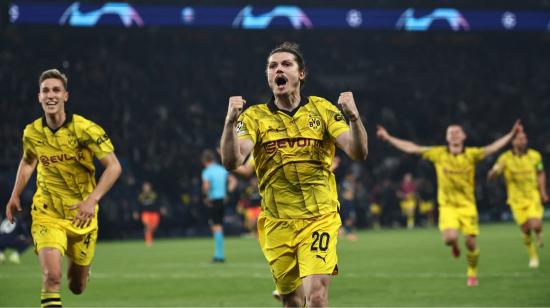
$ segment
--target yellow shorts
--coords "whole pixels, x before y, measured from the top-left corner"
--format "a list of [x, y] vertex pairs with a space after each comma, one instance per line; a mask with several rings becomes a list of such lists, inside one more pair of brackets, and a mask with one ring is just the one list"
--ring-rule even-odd
[[514, 218], [517, 224], [521, 226], [529, 219], [542, 219], [544, 213], [544, 209], [543, 205], [539, 202], [530, 202], [523, 204], [516, 204], [510, 205], [512, 212]]
[[336, 251], [338, 232], [341, 222], [338, 212], [328, 214], [310, 219], [277, 219], [261, 215], [258, 221], [258, 235], [261, 248], [269, 264], [278, 292], [285, 294], [292, 292], [302, 284], [301, 278], [315, 274], [323, 274], [336, 275], [338, 271], [337, 264], [337, 251]]
[[433, 201], [420, 201], [419, 208], [419, 212], [422, 214], [426, 214], [433, 211], [434, 209], [434, 205]]
[[380, 215], [382, 212], [382, 207], [377, 203], [372, 203], [370, 206], [370, 213], [373, 215]]
[[91, 264], [94, 255], [98, 231], [97, 224], [97, 216], [88, 228], [78, 228], [71, 224], [70, 220], [45, 217], [39, 217], [33, 216], [33, 221], [31, 229], [36, 254], [43, 248], [56, 248], [64, 255], [66, 254], [76, 265], [87, 266]]
[[401, 201], [400, 204], [401, 209], [404, 214], [414, 213], [414, 211], [416, 207], [416, 201], [414, 200], [404, 200], [406, 201]]
[[479, 235], [479, 230], [477, 207], [473, 206], [458, 207], [450, 206], [439, 206], [439, 229], [442, 231], [448, 229], [456, 229], [461, 231], [465, 235]]

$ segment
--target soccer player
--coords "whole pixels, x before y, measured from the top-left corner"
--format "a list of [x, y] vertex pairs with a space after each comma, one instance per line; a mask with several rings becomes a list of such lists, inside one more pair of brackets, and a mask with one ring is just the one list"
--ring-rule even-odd
[[507, 191], [507, 201], [512, 211], [515, 221], [519, 225], [524, 236], [524, 243], [527, 247], [529, 258], [529, 268], [538, 268], [539, 264], [539, 260], [535, 246], [531, 238], [531, 232], [534, 232], [538, 246], [542, 247], [543, 243], [542, 234], [542, 219], [544, 210], [542, 202], [549, 202], [549, 197], [546, 188], [546, 181], [544, 168], [541, 154], [537, 151], [527, 147], [528, 139], [525, 132], [521, 132], [516, 135], [512, 141], [512, 149], [507, 151], [500, 155], [497, 161], [488, 174], [489, 179], [493, 179], [502, 174], [504, 175]]
[[[31, 208], [32, 221], [31, 232], [42, 270], [42, 284], [41, 307], [62, 307], [60, 294], [63, 254], [69, 257], [68, 274], [69, 289], [75, 294], [80, 294], [85, 290], [95, 249], [98, 227], [97, 217], [100, 200], [112, 186], [121, 173], [121, 166], [114, 152], [114, 148], [108, 136], [101, 127], [79, 115], [68, 113], [65, 108], [69, 95], [67, 88], [67, 77], [55, 68], [42, 72], [39, 81], [38, 99], [44, 112], [44, 116], [27, 125], [23, 133], [23, 156], [20, 162], [12, 194], [6, 207], [6, 217], [13, 222], [15, 211], [22, 211], [19, 197], [34, 171], [37, 167], [37, 188]], [[93, 159], [94, 155], [105, 168], [96, 186], [95, 171]]]
[[475, 164], [488, 156], [497, 152], [508, 143], [516, 133], [522, 130], [521, 123], [517, 121], [510, 132], [492, 143], [484, 147], [464, 147], [466, 135], [461, 125], [453, 124], [448, 126], [446, 134], [447, 146], [434, 146], [428, 147], [418, 145], [410, 141], [399, 139], [389, 134], [384, 127], [378, 125], [377, 136], [405, 153], [421, 155], [423, 159], [430, 160], [435, 166], [438, 184], [439, 226], [445, 244], [452, 247], [452, 253], [457, 258], [460, 254], [457, 238], [459, 229], [463, 234], [468, 252], [467, 285], [474, 286], [478, 285], [477, 272], [477, 266], [479, 255], [479, 249], [476, 242], [476, 237], [479, 233], [478, 216], [474, 193]]
[[403, 214], [406, 218], [406, 225], [408, 229], [413, 229], [415, 225], [415, 213], [417, 200], [416, 185], [414, 181], [411, 173], [406, 173], [403, 177], [398, 194], [399, 198], [401, 199], [400, 204], [401, 209]]
[[[156, 192], [154, 191], [150, 182], [145, 181], [142, 185], [142, 190], [138, 197], [139, 210], [141, 213], [141, 221], [145, 228], [144, 235], [145, 242], [148, 247], [152, 247], [153, 243], [154, 234], [160, 222], [160, 207], [158, 203], [158, 198]], [[134, 216], [138, 215], [137, 211]]]
[[339, 109], [324, 98], [304, 95], [301, 90], [307, 76], [304, 59], [297, 44], [286, 42], [271, 50], [267, 60], [266, 71], [267, 81], [273, 95], [269, 102], [252, 106], [240, 114], [246, 102], [241, 96], [230, 96], [221, 143], [222, 162], [227, 169], [235, 169], [244, 162], [249, 153], [253, 153], [262, 201], [262, 213], [258, 221], [259, 243], [269, 264], [278, 292], [286, 306], [301, 306], [322, 307], [328, 305], [328, 291], [330, 276], [338, 272], [336, 247], [338, 232], [341, 223], [338, 213], [339, 206], [335, 178], [331, 170], [336, 145], [353, 159], [367, 159], [367, 135], [351, 92], [340, 93], [338, 102], [350, 122], [349, 126]]
[[214, 152], [210, 150], [204, 150], [201, 158], [204, 168], [202, 172], [202, 190], [205, 195], [206, 193], [206, 204], [208, 211], [209, 222], [214, 239], [215, 245], [215, 250], [212, 262], [217, 263], [225, 263], [224, 246], [223, 222], [225, 207], [225, 201], [227, 197], [229, 174], [227, 170], [216, 161]]

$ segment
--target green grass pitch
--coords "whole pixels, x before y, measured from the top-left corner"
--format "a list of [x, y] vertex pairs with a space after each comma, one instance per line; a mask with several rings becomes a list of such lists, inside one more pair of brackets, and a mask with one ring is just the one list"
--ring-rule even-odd
[[[360, 233], [358, 242], [339, 239], [339, 258], [340, 275], [333, 279], [330, 289], [330, 306], [550, 306], [550, 246], [539, 250], [541, 265], [538, 270], [529, 270], [527, 253], [517, 227], [512, 224], [481, 225], [480, 246], [479, 287], [466, 288], [466, 262], [463, 254], [458, 260], [453, 259], [449, 249], [443, 246], [438, 231], [434, 229], [365, 231]], [[274, 288], [270, 273], [255, 240], [250, 238], [230, 238], [226, 240], [226, 255], [228, 262], [224, 264], [213, 264], [209, 262], [213, 252], [213, 240], [204, 239], [181, 239], [157, 240], [152, 249], [148, 248], [140, 241], [112, 242], [98, 242], [91, 280], [85, 294], [76, 296], [69, 293], [64, 275], [62, 298], [66, 307], [144, 306], [151, 307], [178, 306], [281, 306], [269, 295]], [[31, 252], [26, 252], [20, 265], [8, 263], [0, 264], [0, 306], [38, 306], [41, 280], [37, 257]]]

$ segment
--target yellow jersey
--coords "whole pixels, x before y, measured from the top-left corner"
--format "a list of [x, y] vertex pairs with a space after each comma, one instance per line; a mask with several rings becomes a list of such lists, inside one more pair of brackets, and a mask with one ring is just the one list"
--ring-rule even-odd
[[455, 155], [451, 153], [446, 146], [435, 146], [433, 147], [426, 147], [422, 149], [422, 158], [431, 161], [434, 165], [436, 170], [438, 191], [437, 196], [439, 206], [465, 207], [466, 206], [475, 207], [474, 181], [475, 175], [475, 164], [483, 159], [485, 154], [483, 148], [475, 147], [465, 147], [463, 152]]
[[527, 203], [541, 204], [541, 199], [537, 179], [537, 172], [544, 170], [541, 154], [537, 151], [532, 149], [527, 149], [526, 153], [522, 155], [514, 154], [512, 150], [509, 150], [500, 155], [496, 164], [500, 173], [503, 173], [507, 189], [507, 203], [511, 206], [521, 206]]
[[337, 211], [339, 206], [335, 178], [331, 170], [332, 161], [335, 153], [335, 139], [344, 132], [350, 129], [339, 109], [324, 98], [312, 96], [303, 96], [300, 105], [291, 113], [279, 110], [273, 100], [266, 104], [254, 105], [244, 111], [239, 117], [236, 129], [240, 139], [250, 139], [254, 144], [253, 153], [259, 189], [262, 200], [261, 205], [264, 215], [275, 218], [288, 219], [298, 219], [314, 217]]
[[45, 118], [40, 118], [27, 125], [24, 130], [23, 139], [24, 159], [34, 159], [38, 160], [36, 183], [37, 189], [33, 198], [32, 212], [33, 218], [37, 215], [61, 219], [72, 219], [76, 213], [76, 210], [69, 210], [70, 207], [83, 201], [90, 195], [96, 185], [95, 172], [93, 157], [100, 159], [113, 152], [114, 148], [108, 136], [100, 126], [81, 116], [67, 113], [65, 123], [55, 131], [47, 126]]

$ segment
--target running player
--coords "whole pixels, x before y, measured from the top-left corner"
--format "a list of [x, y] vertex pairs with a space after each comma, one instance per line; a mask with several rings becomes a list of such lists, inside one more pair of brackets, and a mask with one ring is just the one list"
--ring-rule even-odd
[[464, 147], [466, 136], [462, 126], [455, 124], [448, 126], [446, 134], [447, 145], [426, 147], [418, 145], [410, 141], [403, 140], [390, 135], [383, 126], [378, 126], [377, 136], [405, 153], [421, 155], [423, 159], [429, 160], [435, 165], [438, 184], [439, 228], [442, 233], [445, 244], [452, 247], [453, 256], [458, 257], [460, 253], [458, 242], [458, 230], [463, 233], [468, 253], [467, 286], [474, 286], [478, 285], [477, 272], [477, 266], [479, 255], [479, 249], [476, 242], [476, 237], [479, 233], [478, 216], [474, 193], [475, 164], [486, 157], [495, 153], [507, 144], [517, 132], [522, 130], [521, 123], [517, 121], [510, 132], [492, 143], [484, 147]]
[[501, 154], [497, 161], [487, 175], [492, 180], [503, 173], [507, 190], [507, 201], [512, 211], [515, 221], [519, 225], [524, 236], [524, 243], [527, 248], [529, 256], [529, 268], [538, 268], [539, 264], [539, 260], [535, 246], [531, 238], [531, 232], [534, 232], [537, 243], [540, 248], [543, 244], [542, 231], [542, 219], [544, 210], [542, 202], [549, 202], [549, 197], [546, 188], [546, 181], [544, 168], [541, 154], [537, 151], [527, 147], [528, 140], [527, 135], [523, 132], [517, 133], [512, 142], [512, 149]]
[[[98, 227], [98, 203], [115, 182], [122, 170], [110, 139], [101, 127], [79, 115], [66, 112], [65, 106], [69, 96], [66, 76], [56, 69], [51, 69], [43, 72], [40, 77], [38, 99], [44, 112], [44, 116], [27, 125], [23, 133], [23, 156], [18, 169], [13, 191], [6, 207], [6, 217], [13, 221], [15, 211], [21, 211], [20, 196], [34, 171], [37, 167], [37, 188], [31, 208], [32, 220], [31, 232], [42, 270], [42, 284], [41, 307], [61, 307], [62, 303], [60, 294], [62, 271], [62, 260], [65, 253], [69, 259], [68, 272], [69, 289], [75, 294], [80, 294], [85, 290], [95, 249]], [[94, 156], [98, 159], [105, 168], [97, 183], [95, 177]]]
[[337, 260], [336, 247], [338, 232], [341, 223], [338, 213], [339, 206], [335, 178], [331, 170], [336, 145], [353, 159], [367, 159], [367, 135], [351, 92], [341, 93], [338, 102], [350, 122], [349, 126], [339, 109], [324, 98], [304, 95], [301, 90], [306, 78], [305, 62], [297, 44], [286, 42], [271, 51], [267, 60], [266, 74], [273, 96], [270, 102], [252, 106], [240, 114], [246, 102], [241, 96], [230, 97], [221, 143], [222, 161], [225, 167], [232, 170], [241, 165], [249, 154], [253, 153], [262, 201], [262, 213], [258, 222], [260, 246], [270, 266], [277, 289], [286, 306], [304, 306], [319, 307], [328, 306], [328, 289], [331, 275], [337, 273]]

